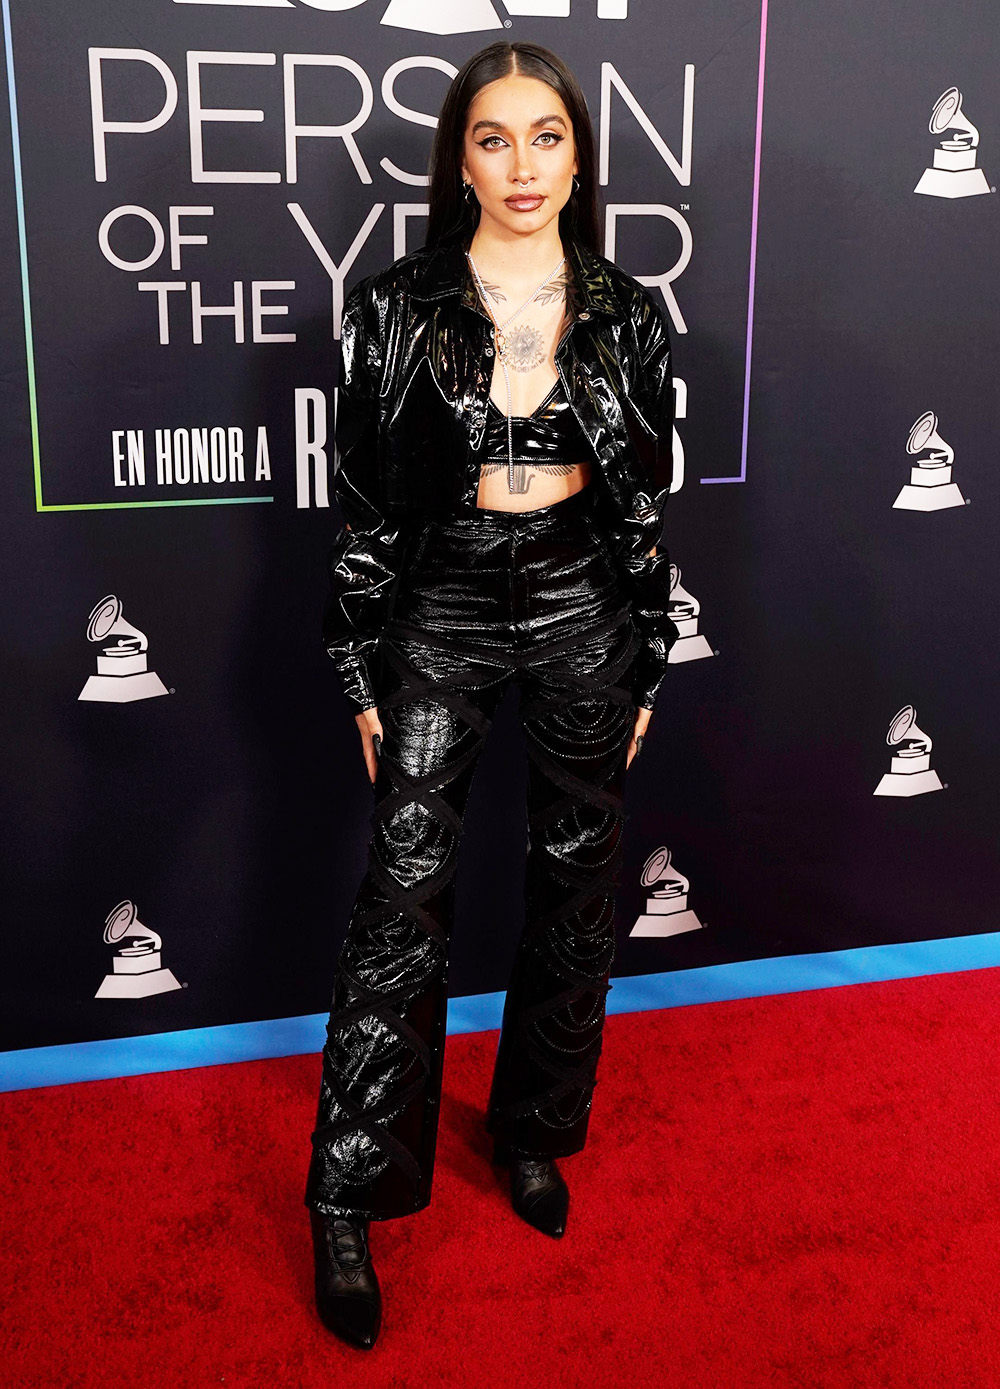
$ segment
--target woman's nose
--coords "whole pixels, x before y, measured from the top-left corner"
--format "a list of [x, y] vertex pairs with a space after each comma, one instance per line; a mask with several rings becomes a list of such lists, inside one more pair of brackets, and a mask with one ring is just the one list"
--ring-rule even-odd
[[514, 179], [522, 183], [534, 178], [534, 172], [532, 164], [528, 155], [515, 153], [515, 157], [513, 163], [514, 167], [514, 171], [513, 175]]

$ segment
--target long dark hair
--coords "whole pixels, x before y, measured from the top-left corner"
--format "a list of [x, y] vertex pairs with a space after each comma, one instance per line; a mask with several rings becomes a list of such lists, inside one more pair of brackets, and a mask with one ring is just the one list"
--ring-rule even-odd
[[442, 106], [431, 151], [429, 170], [429, 218], [425, 245], [430, 248], [459, 237], [468, 245], [479, 221], [480, 209], [474, 193], [465, 198], [461, 172], [468, 112], [478, 92], [489, 83], [515, 73], [544, 81], [559, 95], [571, 119], [578, 166], [578, 184], [560, 214], [560, 237], [575, 239], [595, 254], [601, 251], [600, 219], [597, 192], [596, 154], [591, 120], [584, 93], [572, 71], [550, 50], [528, 41], [497, 42], [470, 56], [452, 81]]

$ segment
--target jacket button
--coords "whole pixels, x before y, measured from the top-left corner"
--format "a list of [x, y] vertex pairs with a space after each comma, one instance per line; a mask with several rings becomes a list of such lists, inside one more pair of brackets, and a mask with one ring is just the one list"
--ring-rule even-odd
[[582, 311], [579, 315], [580, 320], [589, 320], [591, 314], [587, 311]]
[[490, 346], [485, 347], [485, 355], [488, 357], [492, 357], [494, 354], [494, 349]]

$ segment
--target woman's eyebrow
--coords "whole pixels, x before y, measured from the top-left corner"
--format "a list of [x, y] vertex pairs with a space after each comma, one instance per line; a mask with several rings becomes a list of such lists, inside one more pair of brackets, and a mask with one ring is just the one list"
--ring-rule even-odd
[[[484, 119], [476, 122], [472, 129], [473, 135], [483, 128], [492, 128], [503, 130], [509, 129], [502, 122]], [[565, 126], [565, 122], [557, 113], [540, 117], [533, 121], [529, 128], [533, 129], [548, 123], [557, 122]]]

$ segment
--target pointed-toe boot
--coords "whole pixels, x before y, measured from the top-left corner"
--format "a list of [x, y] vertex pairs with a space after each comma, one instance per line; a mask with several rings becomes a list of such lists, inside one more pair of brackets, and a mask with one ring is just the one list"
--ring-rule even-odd
[[348, 1217], [328, 1216], [311, 1208], [310, 1213], [315, 1261], [315, 1294], [317, 1310], [324, 1325], [341, 1339], [356, 1347], [368, 1349], [374, 1346], [380, 1330], [382, 1310], [380, 1288], [369, 1248], [369, 1220], [358, 1216]]
[[569, 1200], [568, 1188], [553, 1160], [528, 1159], [511, 1154], [506, 1145], [499, 1141], [494, 1146], [494, 1162], [510, 1167], [510, 1195], [513, 1208], [518, 1215], [533, 1227], [554, 1238], [561, 1238], [566, 1228]]

